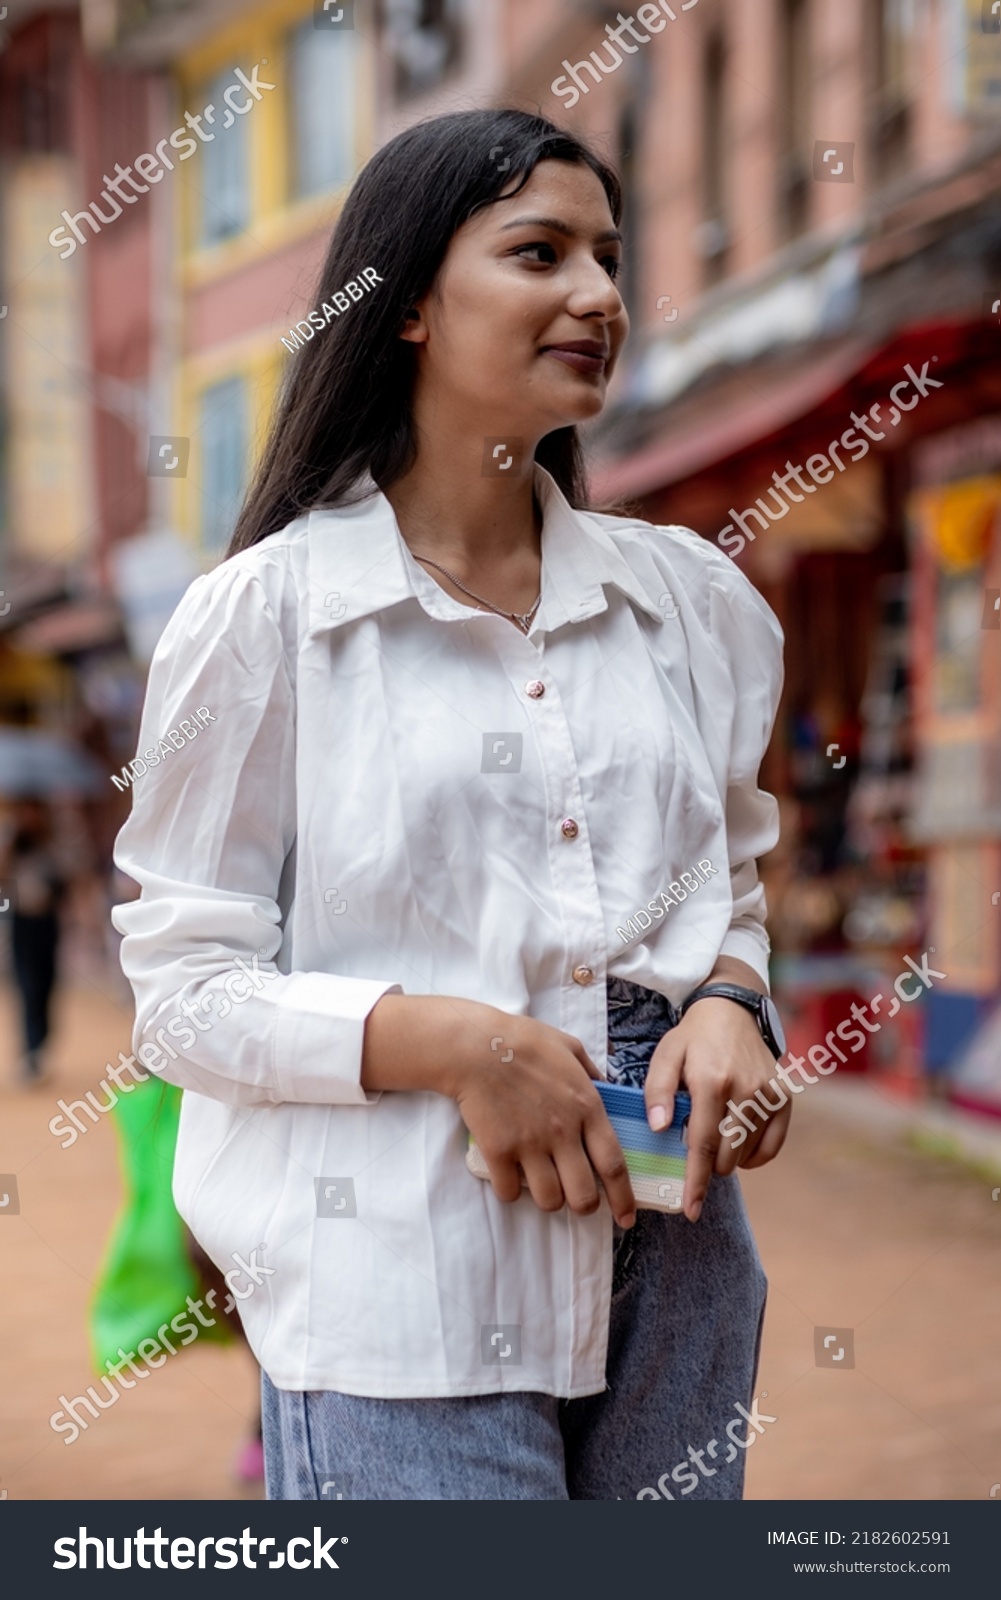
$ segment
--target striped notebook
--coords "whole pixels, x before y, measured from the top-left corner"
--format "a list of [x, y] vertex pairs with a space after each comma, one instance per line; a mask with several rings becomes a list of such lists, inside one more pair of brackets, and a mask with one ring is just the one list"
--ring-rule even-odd
[[[651, 1131], [647, 1119], [644, 1093], [641, 1088], [599, 1081], [596, 1085], [613, 1129], [622, 1147], [638, 1208], [680, 1213], [686, 1168], [687, 1146], [687, 1123], [692, 1109], [689, 1094], [682, 1092], [675, 1095], [673, 1120], [669, 1127], [660, 1132]], [[470, 1134], [466, 1161], [470, 1171], [478, 1178], [490, 1178], [487, 1164]]]

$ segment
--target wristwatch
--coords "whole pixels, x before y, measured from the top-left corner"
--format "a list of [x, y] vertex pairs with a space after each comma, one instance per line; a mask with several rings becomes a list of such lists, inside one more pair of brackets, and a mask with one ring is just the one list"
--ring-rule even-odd
[[763, 1039], [777, 1061], [785, 1052], [787, 1047], [784, 1031], [777, 1008], [770, 997], [749, 988], [726, 982], [712, 982], [695, 989], [685, 1000], [681, 1008], [682, 1018], [696, 1001], [708, 997], [726, 998], [744, 1007], [754, 1016]]

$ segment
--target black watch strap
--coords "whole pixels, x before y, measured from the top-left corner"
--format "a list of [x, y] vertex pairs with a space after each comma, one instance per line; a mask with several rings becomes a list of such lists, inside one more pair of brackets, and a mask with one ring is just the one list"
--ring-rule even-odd
[[[719, 981], [701, 985], [686, 998], [681, 1007], [682, 1018], [696, 1001], [711, 997], [728, 999], [742, 1006], [754, 1016], [764, 1041], [777, 1059], [784, 1053], [786, 1040], [777, 1038], [770, 1017], [778, 1017], [767, 997], [758, 991], [733, 983]], [[781, 1028], [776, 1019], [776, 1024], [781, 1034]]]
[[712, 997], [727, 998], [755, 1012], [758, 1008], [758, 1002], [761, 997], [758, 992], [744, 986], [722, 981], [714, 981], [700, 986], [687, 996], [682, 1005], [682, 1016], [697, 999]]

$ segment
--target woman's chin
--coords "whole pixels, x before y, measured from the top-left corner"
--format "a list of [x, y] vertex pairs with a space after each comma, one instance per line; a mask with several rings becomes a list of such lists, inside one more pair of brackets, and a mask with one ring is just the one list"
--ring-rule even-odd
[[565, 425], [579, 425], [590, 421], [604, 410], [607, 396], [603, 386], [600, 393], [596, 392], [590, 399], [590, 404], [582, 405], [572, 417], [568, 417]]
[[588, 389], [581, 386], [580, 392], [573, 396], [573, 403], [569, 403], [567, 396], [561, 396], [562, 404], [553, 406], [550, 431], [582, 424], [599, 415], [604, 408], [606, 400], [606, 385], [602, 378], [600, 387], [596, 385]]

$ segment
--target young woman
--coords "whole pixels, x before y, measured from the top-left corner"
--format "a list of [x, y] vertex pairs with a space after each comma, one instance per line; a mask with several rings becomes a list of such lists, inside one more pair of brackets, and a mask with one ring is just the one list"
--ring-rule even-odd
[[[192, 586], [163, 636], [150, 675], [141, 744], [199, 714], [199, 731], [140, 781], [116, 857], [143, 893], [114, 913], [138, 1007], [137, 1040], [158, 1042], [162, 1075], [185, 1088], [174, 1185], [180, 1211], [220, 1267], [257, 1260], [255, 1285], [239, 1277], [247, 1336], [262, 1367], [268, 1488], [271, 1498], [470, 1499], [632, 1498], [663, 1478], [669, 1496], [739, 1497], [745, 1441], [736, 1407], [751, 1402], [766, 1287], [732, 1169], [770, 1161], [785, 1137], [786, 1109], [759, 1121], [739, 1146], [718, 1131], [731, 1097], [741, 1103], [774, 1075], [763, 899], [754, 860], [776, 843], [776, 804], [755, 785], [780, 686], [780, 633], [772, 614], [727, 557], [692, 533], [589, 512], [576, 428], [599, 413], [625, 336], [617, 180], [589, 149], [538, 116], [493, 110], [447, 116], [402, 133], [367, 163], [339, 218], [314, 301], [321, 326], [291, 359], [287, 389], [226, 561]], [[636, 1209], [621, 1151], [592, 1080], [641, 1066], [651, 1127], [667, 1122], [681, 1081], [693, 1097], [684, 1216]], [[489, 1184], [466, 1169], [470, 1132], [489, 1163]], [[665, 1477], [692, 1447], [700, 1470]]]

